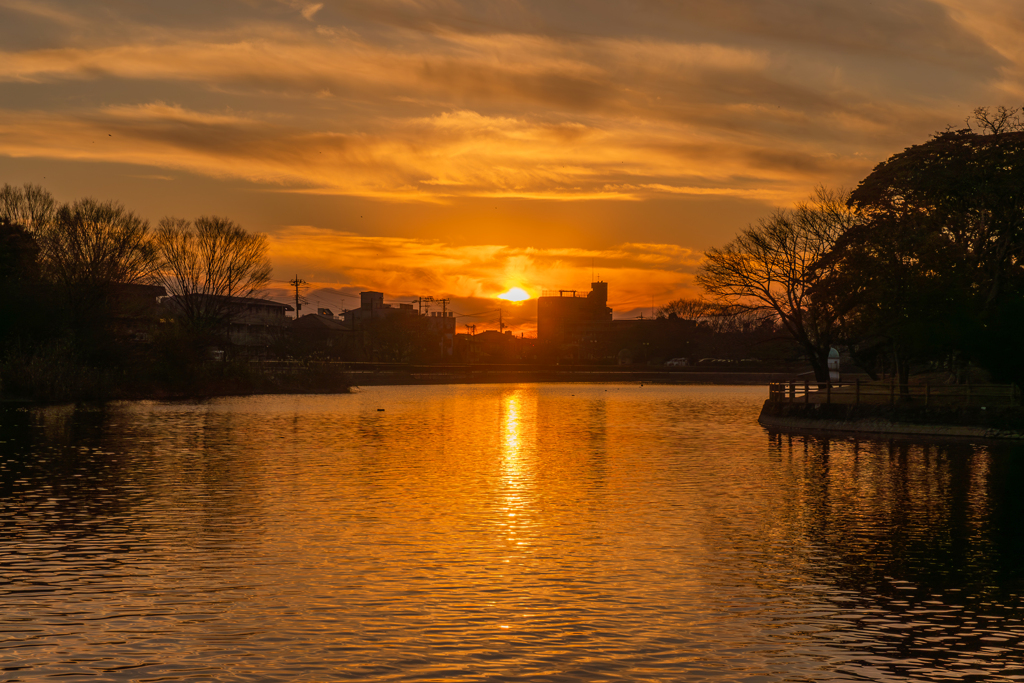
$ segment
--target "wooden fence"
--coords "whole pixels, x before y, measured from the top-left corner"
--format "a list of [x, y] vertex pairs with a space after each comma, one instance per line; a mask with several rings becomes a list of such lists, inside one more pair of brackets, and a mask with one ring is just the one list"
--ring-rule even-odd
[[953, 385], [921, 383], [902, 385], [893, 380], [864, 382], [858, 379], [853, 382], [822, 383], [809, 381], [797, 382], [781, 382], [769, 384], [769, 398], [774, 401], [796, 403], [887, 405], [911, 403], [920, 405], [953, 406], [996, 406], [1019, 405], [1022, 398], [1014, 385], [978, 384]]

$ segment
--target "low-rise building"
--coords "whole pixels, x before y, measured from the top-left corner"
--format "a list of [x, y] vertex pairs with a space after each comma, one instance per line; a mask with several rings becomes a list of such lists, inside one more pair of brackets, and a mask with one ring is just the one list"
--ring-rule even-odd
[[218, 330], [225, 342], [249, 355], [263, 355], [285, 332], [292, 321], [285, 313], [295, 310], [291, 305], [267, 299], [251, 297], [235, 297], [197, 294], [167, 297], [162, 301], [172, 319], [184, 315], [205, 316], [214, 331]]
[[116, 335], [123, 340], [138, 343], [150, 343], [153, 339], [153, 334], [164, 313], [159, 301], [166, 296], [165, 287], [158, 285], [134, 284], [112, 284], [109, 295], [109, 309], [113, 317], [112, 323]]
[[343, 322], [353, 331], [364, 331], [374, 326], [380, 326], [386, 320], [388, 327], [404, 328], [408, 335], [422, 335], [423, 326], [431, 333], [438, 335], [441, 355], [446, 358], [453, 355], [456, 320], [454, 313], [445, 310], [422, 313], [411, 303], [390, 304], [384, 302], [384, 294], [380, 292], [368, 291], [360, 293], [360, 308], [343, 311]]
[[384, 293], [372, 291], [360, 292], [360, 307], [344, 311], [342, 315], [343, 320], [348, 323], [351, 329], [358, 329], [361, 323], [388, 318], [396, 315], [403, 316], [414, 316], [417, 312], [412, 303], [400, 303], [396, 305], [384, 302]]

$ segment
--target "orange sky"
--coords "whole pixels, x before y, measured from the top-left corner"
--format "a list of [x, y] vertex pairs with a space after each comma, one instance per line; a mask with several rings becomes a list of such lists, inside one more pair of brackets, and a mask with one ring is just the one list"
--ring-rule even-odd
[[[166, 215], [220, 214], [271, 236], [277, 296], [295, 273], [314, 285], [305, 296], [336, 309], [353, 304], [360, 289], [378, 289], [396, 303], [420, 296], [449, 297], [460, 314], [497, 309], [495, 295], [514, 285], [532, 292], [562, 288], [587, 289], [594, 270], [608, 283], [616, 316], [631, 317], [679, 296], [695, 294], [691, 277], [703, 249], [723, 242], [760, 215], [809, 195], [817, 183], [852, 186], [881, 160], [951, 124], [959, 124], [974, 106], [1024, 103], [1024, 5], [1013, 0], [892, 0], [883, 4], [828, 0], [619, 1], [291, 0], [132, 2], [125, 0], [0, 0], [0, 182], [42, 184], [63, 201], [85, 195], [118, 199], [154, 222]], [[530, 330], [533, 306], [503, 304], [517, 329]], [[459, 320], [492, 325], [497, 315]]]

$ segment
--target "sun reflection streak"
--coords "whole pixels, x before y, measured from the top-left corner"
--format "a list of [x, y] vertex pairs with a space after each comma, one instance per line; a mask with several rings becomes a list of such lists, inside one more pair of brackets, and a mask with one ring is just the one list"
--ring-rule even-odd
[[522, 393], [515, 389], [503, 396], [501, 405], [502, 449], [502, 482], [505, 496], [503, 511], [505, 518], [502, 523], [507, 532], [507, 540], [512, 544], [519, 546], [528, 545], [528, 540], [520, 535], [527, 529], [528, 522], [524, 514], [529, 503], [528, 480], [530, 473], [525, 452], [524, 433], [526, 426]]
[[520, 435], [521, 427], [521, 398], [518, 392], [514, 392], [505, 397], [503, 403], [503, 415], [502, 422], [504, 433], [504, 458], [507, 466], [510, 459], [517, 459], [521, 451]]

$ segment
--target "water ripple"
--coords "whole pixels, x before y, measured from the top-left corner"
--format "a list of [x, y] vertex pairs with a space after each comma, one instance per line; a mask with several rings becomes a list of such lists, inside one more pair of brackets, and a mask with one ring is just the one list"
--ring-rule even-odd
[[496, 681], [509, 680], [752, 681], [1021, 680], [1024, 676], [1024, 545], [1022, 535], [1024, 464], [1019, 447], [794, 437], [768, 433], [756, 424], [761, 388], [586, 385], [376, 387], [348, 396], [251, 397], [198, 403], [139, 403], [0, 411], [0, 657], [5, 680], [216, 681]]

